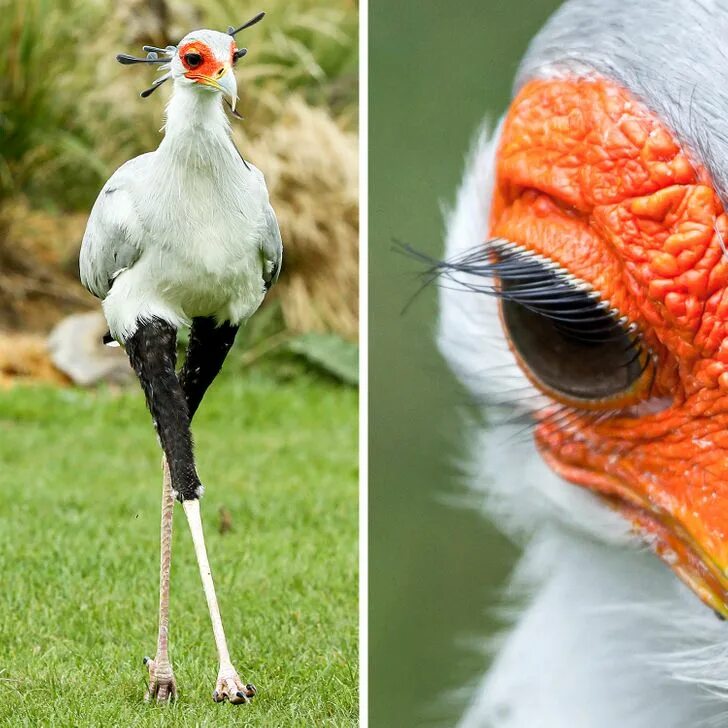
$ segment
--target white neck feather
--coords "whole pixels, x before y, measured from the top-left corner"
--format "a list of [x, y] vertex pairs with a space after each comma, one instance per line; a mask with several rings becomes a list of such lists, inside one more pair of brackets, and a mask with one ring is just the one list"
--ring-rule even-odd
[[230, 124], [224, 109], [221, 94], [175, 82], [174, 90], [167, 107], [164, 127], [165, 135], [158, 149], [158, 156], [167, 163], [171, 162], [187, 168], [209, 167], [227, 159], [239, 162], [239, 156], [232, 141]]
[[526, 606], [515, 610], [514, 626], [499, 648], [495, 661], [471, 700], [471, 705], [461, 723], [462, 728], [563, 728], [568, 725], [583, 728], [705, 728], [725, 725], [728, 705], [728, 627], [700, 603], [655, 556], [646, 551], [595, 542], [586, 537], [546, 526], [528, 544], [514, 580], [515, 601]]

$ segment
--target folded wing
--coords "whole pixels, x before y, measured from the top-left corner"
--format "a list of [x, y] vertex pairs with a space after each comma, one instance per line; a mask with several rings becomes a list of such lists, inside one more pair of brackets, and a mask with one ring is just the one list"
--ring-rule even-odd
[[114, 280], [120, 273], [134, 265], [142, 254], [144, 237], [131, 190], [134, 179], [138, 177], [148, 155], [143, 155], [129, 161], [117, 170], [103, 187], [93, 207], [83, 240], [80, 255], [80, 273], [82, 284], [96, 297], [103, 299], [108, 295]]

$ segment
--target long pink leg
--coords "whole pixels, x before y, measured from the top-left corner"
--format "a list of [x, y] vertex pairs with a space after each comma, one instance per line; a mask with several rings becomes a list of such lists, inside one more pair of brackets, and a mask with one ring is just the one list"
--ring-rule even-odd
[[246, 703], [255, 695], [256, 689], [252, 684], [244, 684], [238, 675], [231, 661], [215, 592], [212, 576], [205, 545], [200, 510], [200, 499], [184, 500], [183, 507], [188, 521], [212, 624], [213, 632], [219, 659], [219, 671], [213, 698], [217, 702], [228, 700], [232, 703]]
[[149, 671], [149, 687], [144, 699], [149, 700], [155, 699], [161, 703], [176, 697], [177, 689], [169, 656], [168, 642], [169, 624], [169, 598], [174, 500], [172, 492], [170, 474], [166, 459], [163, 457], [163, 482], [161, 512], [160, 569], [159, 629], [156, 655], [154, 659], [144, 658]]

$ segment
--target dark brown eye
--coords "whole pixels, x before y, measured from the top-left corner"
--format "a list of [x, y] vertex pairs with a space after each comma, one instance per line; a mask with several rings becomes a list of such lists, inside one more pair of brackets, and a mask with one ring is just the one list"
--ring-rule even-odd
[[569, 401], [574, 406], [597, 410], [613, 404], [639, 400], [653, 381], [658, 363], [643, 340], [637, 326], [601, 298], [599, 293], [554, 261], [519, 244], [502, 238], [494, 238], [447, 261], [431, 260], [408, 246], [401, 246], [402, 251], [432, 264], [426, 275], [432, 279], [439, 279], [443, 286], [498, 298], [501, 306], [501, 319], [511, 347], [517, 355], [521, 367], [553, 398]]
[[502, 319], [512, 345], [533, 376], [552, 391], [572, 399], [595, 402], [627, 394], [645, 372], [646, 353], [635, 329], [585, 284], [569, 276], [567, 272], [550, 262], [523, 249], [516, 248], [500, 252], [494, 267], [496, 274], [500, 271]]
[[[624, 328], [609, 315], [589, 317], [578, 312], [568, 326], [564, 326], [556, 319], [512, 301], [503, 300], [503, 320], [510, 339], [522, 362], [548, 389], [573, 399], [589, 401], [599, 401], [627, 393], [643, 374], [644, 367], [639, 346]], [[560, 310], [567, 311], [567, 305]]]
[[184, 61], [186, 65], [190, 68], [196, 68], [202, 64], [202, 57], [199, 53], [193, 52], [189, 52], [184, 55]]

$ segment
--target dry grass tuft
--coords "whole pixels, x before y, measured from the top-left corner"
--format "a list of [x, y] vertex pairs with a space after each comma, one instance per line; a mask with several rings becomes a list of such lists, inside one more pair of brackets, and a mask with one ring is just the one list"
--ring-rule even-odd
[[86, 215], [82, 213], [60, 215], [46, 211], [32, 209], [23, 197], [15, 197], [0, 209], [0, 328], [9, 330], [46, 331], [62, 316], [91, 304], [92, 299], [78, 284], [76, 257], [68, 253], [76, 250], [85, 226]]
[[293, 97], [288, 103], [279, 119], [250, 146], [250, 159], [264, 171], [284, 239], [284, 268], [277, 288], [287, 326], [293, 331], [335, 331], [351, 339], [356, 338], [358, 323], [358, 150], [356, 135], [342, 130], [324, 111], [306, 105], [301, 99]]
[[55, 368], [50, 360], [44, 336], [29, 334], [0, 334], [0, 387], [6, 387], [15, 382], [25, 380], [42, 381], [58, 385], [69, 384], [69, 379]]

